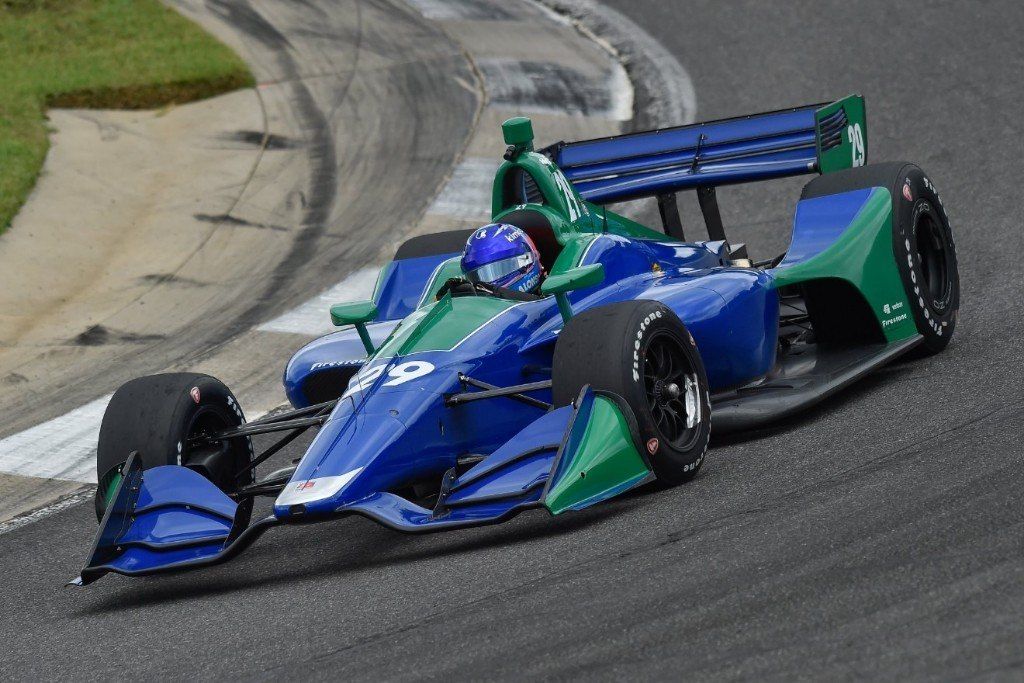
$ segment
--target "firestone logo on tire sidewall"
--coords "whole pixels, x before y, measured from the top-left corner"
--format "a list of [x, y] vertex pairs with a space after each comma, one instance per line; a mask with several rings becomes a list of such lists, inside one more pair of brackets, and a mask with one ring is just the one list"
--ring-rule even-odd
[[632, 375], [635, 383], [640, 381], [639, 362], [640, 351], [644, 335], [649, 325], [655, 320], [660, 318], [664, 315], [660, 309], [647, 315], [642, 321], [634, 340], [633, 349]]

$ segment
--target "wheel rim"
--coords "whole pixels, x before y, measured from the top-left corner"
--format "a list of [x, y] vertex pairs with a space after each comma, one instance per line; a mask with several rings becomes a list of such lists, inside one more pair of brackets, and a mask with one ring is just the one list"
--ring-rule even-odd
[[948, 306], [951, 292], [951, 282], [949, 277], [950, 267], [948, 261], [948, 255], [942, 230], [930, 211], [923, 211], [918, 216], [914, 230], [917, 256], [924, 280], [923, 288], [928, 294], [932, 308], [940, 312]]
[[[203, 454], [218, 453], [223, 457], [227, 454], [231, 447], [231, 442], [227, 440], [214, 441], [204, 445], [196, 446], [187, 446], [189, 442], [204, 435], [221, 431], [235, 425], [219, 411], [210, 407], [202, 407], [193, 417], [188, 429], [180, 464], [197, 470], [209, 479], [213, 473], [205, 471], [205, 468], [198, 468], [194, 465], [190, 465], [190, 461]], [[219, 486], [233, 489], [235, 482], [223, 481], [225, 482], [216, 482]]]
[[644, 374], [646, 395], [649, 409], [660, 437], [676, 450], [686, 450], [698, 436], [703, 410], [698, 377], [680, 342], [674, 335], [660, 333], [650, 338], [644, 356]]

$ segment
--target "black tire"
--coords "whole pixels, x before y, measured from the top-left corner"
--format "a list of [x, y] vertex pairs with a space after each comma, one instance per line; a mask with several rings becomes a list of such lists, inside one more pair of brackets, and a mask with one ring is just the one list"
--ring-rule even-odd
[[561, 332], [555, 347], [552, 371], [552, 389], [555, 406], [573, 402], [584, 385], [616, 394], [630, 407], [635, 417], [640, 439], [639, 448], [644, 448], [658, 479], [669, 484], [678, 484], [693, 478], [703, 462], [710, 435], [710, 402], [706, 373], [694, 340], [680, 319], [667, 307], [659, 302], [642, 300], [617, 303], [588, 310], [573, 317]]
[[473, 229], [463, 229], [422, 235], [411, 238], [400, 245], [395, 255], [394, 260], [459, 253], [463, 251], [467, 241], [474, 231]]
[[97, 474], [99, 483], [95, 500], [97, 516], [101, 519], [107, 502], [106, 496], [131, 451], [138, 451], [144, 469], [171, 464], [179, 464], [195, 470], [209, 479], [229, 495], [252, 480], [252, 471], [238, 480], [235, 475], [252, 460], [252, 446], [249, 437], [239, 437], [220, 443], [216, 446], [190, 450], [187, 445], [190, 438], [203, 432], [224, 429], [242, 424], [245, 420], [238, 401], [224, 384], [211, 376], [195, 373], [170, 373], [141, 377], [125, 383], [114, 393], [102, 420], [97, 449]]
[[[893, 253], [910, 305], [910, 313], [923, 340], [917, 351], [922, 355], [937, 353], [949, 344], [955, 329], [959, 309], [960, 287], [956, 251], [948, 218], [934, 185], [919, 167], [906, 161], [865, 166], [826, 175], [812, 181], [805, 186], [802, 198], [809, 198], [869, 187], [883, 187], [889, 190], [893, 204]], [[890, 311], [895, 318], [900, 311]]]

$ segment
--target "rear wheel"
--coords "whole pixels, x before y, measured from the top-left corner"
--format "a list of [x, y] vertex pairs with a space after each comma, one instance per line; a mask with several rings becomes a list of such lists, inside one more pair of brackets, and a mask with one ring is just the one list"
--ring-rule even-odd
[[587, 310], [572, 318], [560, 334], [554, 353], [552, 387], [555, 405], [564, 405], [574, 400], [584, 385], [618, 394], [635, 415], [641, 443], [658, 478], [666, 483], [677, 484], [692, 478], [702, 464], [710, 436], [710, 407], [708, 385], [703, 364], [692, 337], [680, 319], [665, 305], [652, 301], [628, 301]]
[[[885, 187], [891, 195], [893, 253], [916, 327], [924, 339], [917, 352], [924, 354], [938, 353], [948, 345], [955, 329], [959, 307], [960, 287], [956, 252], [949, 221], [938, 193], [930, 180], [918, 166], [905, 162], [889, 162], [858, 167], [824, 175], [813, 180], [804, 187], [801, 200], [874, 187]], [[887, 307], [884, 313], [898, 317], [904, 312], [890, 311]]]
[[955, 329], [959, 305], [960, 286], [956, 253], [948, 218], [933, 185], [920, 168], [908, 164], [896, 182], [899, 186], [898, 195], [894, 195], [894, 251], [916, 325], [924, 340], [919, 349], [926, 354], [937, 353], [948, 345]]
[[137, 378], [126, 383], [115, 392], [105, 412], [101, 426], [97, 454], [98, 485], [95, 503], [98, 519], [102, 517], [110, 497], [120, 480], [120, 470], [131, 452], [138, 451], [144, 469], [165, 465], [181, 465], [197, 471], [230, 495], [240, 487], [253, 481], [253, 472], [244, 470], [252, 458], [252, 446], [248, 437], [237, 437], [198, 447], [189, 445], [189, 441], [200, 435], [212, 433], [240, 425], [245, 419], [237, 400], [223, 383], [208, 375], [193, 373], [168, 373]]

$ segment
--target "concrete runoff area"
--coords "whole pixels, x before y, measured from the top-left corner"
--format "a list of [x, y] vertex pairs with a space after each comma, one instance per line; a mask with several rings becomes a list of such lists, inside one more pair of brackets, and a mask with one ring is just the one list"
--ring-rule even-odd
[[[513, 4], [475, 3], [472, 8], [448, 6], [443, 20], [423, 6], [346, 4], [295, 7], [286, 3], [179, 2], [174, 5], [244, 55], [257, 77], [258, 87], [158, 112], [58, 110], [49, 113], [55, 130], [44, 176], [10, 232], [0, 240], [0, 337], [0, 396], [11, 408], [0, 435], [0, 522], [87, 487], [96, 478], [90, 464], [105, 398], [122, 382], [140, 374], [185, 369], [217, 375], [237, 393], [250, 418], [284, 402], [279, 375], [288, 356], [307, 339], [329, 331], [328, 299], [367, 296], [380, 266], [403, 240], [416, 234], [474, 226], [488, 220], [490, 180], [504, 150], [499, 123], [522, 112], [533, 115], [539, 140], [573, 139], [618, 133], [632, 112], [632, 87], [615, 55], [540, 4], [520, 0]], [[570, 76], [601, 105], [593, 111], [557, 107]], [[494, 31], [532, 32], [532, 41], [494, 42]], [[497, 64], [515, 76], [507, 79], [480, 66]], [[515, 18], [502, 18], [515, 3]]]
[[[76, 409], [140, 374], [197, 367], [223, 344], [378, 258], [382, 248], [413, 228], [463, 150], [482, 98], [474, 71], [458, 44], [403, 3], [242, 3], [213, 1], [175, 4], [235, 48], [250, 64], [259, 86], [203, 102], [155, 112], [53, 111], [54, 140], [40, 183], [0, 244], [0, 397], [6, 408], [0, 440]], [[242, 394], [250, 412], [282, 402], [283, 394], [275, 382], [288, 355], [302, 340], [291, 339], [274, 347], [274, 358], [255, 368], [238, 361], [239, 374], [215, 371]], [[65, 482], [3, 481], [1, 486], [24, 494], [1, 499], [0, 519], [25, 511], [68, 489]], [[255, 373], [266, 381], [254, 395], [244, 391]], [[247, 361], [260, 357], [260, 349], [250, 344], [244, 352]]]
[[[565, 678], [678, 680], [1020, 679], [1024, 599], [1021, 577], [1021, 355], [1019, 221], [1014, 200], [1021, 169], [1019, 108], [1024, 8], [1008, 1], [979, 6], [958, 3], [824, 2], [795, 8], [751, 1], [696, 0], [681, 11], [672, 3], [606, 2], [689, 68], [702, 120], [809, 103], [858, 91], [868, 98], [869, 162], [904, 159], [919, 162], [939, 188], [954, 225], [964, 298], [955, 338], [946, 353], [885, 368], [809, 413], [748, 438], [715, 441], [699, 477], [678, 489], [649, 489], [578, 514], [553, 519], [537, 511], [496, 527], [418, 537], [403, 536], [360, 519], [274, 530], [237, 560], [210, 570], [144, 580], [108, 577], [80, 592], [58, 587], [78, 570], [96, 522], [84, 501], [0, 535], [5, 574], [0, 600], [3, 672], [22, 678], [145, 676], [315, 680], [381, 677], [392, 680]], [[762, 258], [786, 249], [794, 204], [806, 178], [726, 188], [719, 192], [727, 233]], [[227, 375], [243, 397], [261, 395], [262, 365], [276, 368], [303, 335], [250, 332], [188, 358], [187, 365]], [[370, 263], [365, 260], [291, 298], [259, 322], [273, 320]], [[487, 15], [481, 0], [433, 1], [436, 23], [469, 20], [455, 8]], [[439, 229], [452, 223], [444, 213], [425, 213], [414, 229]], [[460, 159], [492, 157], [474, 133]], [[98, 392], [58, 406], [62, 415], [103, 394]], [[696, 238], [702, 235], [697, 213], [683, 224]], [[301, 442], [281, 458], [302, 453]], [[682, 196], [684, 211], [697, 202]]]

